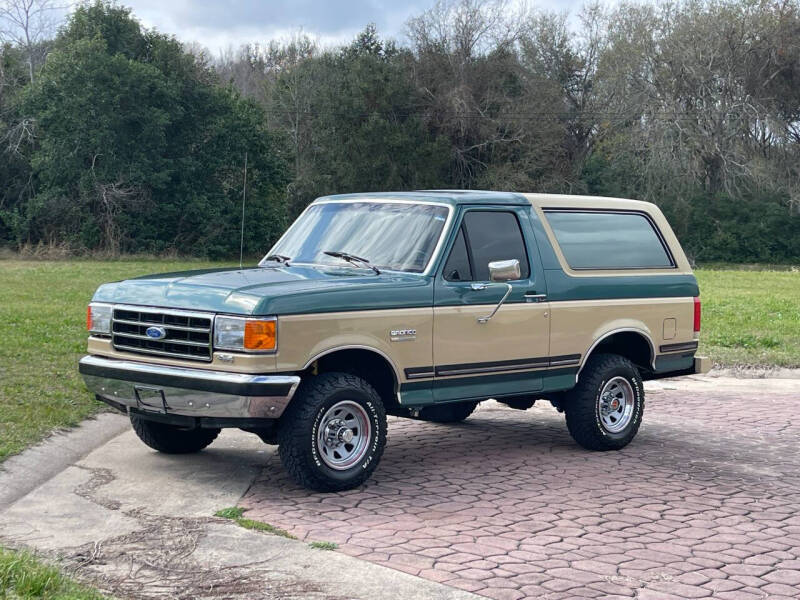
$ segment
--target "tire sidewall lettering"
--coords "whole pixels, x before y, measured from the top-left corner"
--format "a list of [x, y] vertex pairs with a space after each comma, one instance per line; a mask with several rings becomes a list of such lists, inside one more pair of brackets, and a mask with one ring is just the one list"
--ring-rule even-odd
[[[619, 439], [629, 435], [631, 428], [635, 427], [639, 423], [643, 404], [642, 399], [642, 384], [640, 378], [624, 369], [617, 368], [610, 373], [605, 375], [601, 380], [595, 391], [595, 408], [594, 412], [595, 418], [595, 424], [599, 432], [605, 437], [612, 439]], [[599, 397], [607, 382], [612, 378], [618, 376], [622, 376], [630, 383], [634, 393], [634, 411], [629, 424], [625, 429], [615, 434], [606, 431], [601, 422], [599, 408]]]
[[324, 413], [328, 407], [323, 405], [317, 412], [312, 426], [311, 439], [311, 449], [312, 459], [317, 467], [321, 468], [324, 466], [319, 455], [319, 450], [317, 446], [317, 442], [320, 422]]
[[316, 468], [339, 477], [344, 474], [349, 474], [356, 470], [366, 470], [380, 449], [381, 431], [381, 424], [378, 412], [371, 400], [363, 398], [361, 393], [353, 389], [353, 393], [349, 394], [349, 398], [363, 407], [367, 412], [372, 422], [370, 447], [368, 452], [361, 462], [344, 471], [336, 471], [325, 465], [320, 456], [317, 441], [322, 418], [330, 406], [339, 399], [335, 397], [330, 398], [320, 406], [315, 415], [311, 430], [311, 457]]

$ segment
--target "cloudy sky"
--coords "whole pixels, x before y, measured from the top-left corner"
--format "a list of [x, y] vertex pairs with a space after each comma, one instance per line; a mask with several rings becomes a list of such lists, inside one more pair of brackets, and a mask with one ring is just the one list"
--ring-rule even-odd
[[[155, 27], [161, 32], [173, 34], [183, 42], [200, 42], [215, 54], [229, 47], [237, 47], [243, 43], [288, 37], [301, 30], [317, 39], [324, 45], [348, 41], [368, 23], [374, 22], [383, 36], [403, 40], [403, 25], [408, 18], [419, 14], [433, 5], [435, 0], [300, 0], [286, 1], [264, 0], [122, 0], [121, 3], [132, 8], [135, 15], [146, 26]], [[571, 10], [580, 5], [580, 0], [539, 0], [534, 6], [550, 10]]]

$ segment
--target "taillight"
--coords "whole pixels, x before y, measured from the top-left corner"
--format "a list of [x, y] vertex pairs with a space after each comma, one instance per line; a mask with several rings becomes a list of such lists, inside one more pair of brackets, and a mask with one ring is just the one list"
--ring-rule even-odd
[[694, 325], [693, 329], [695, 333], [699, 333], [701, 328], [701, 301], [699, 297], [694, 297]]

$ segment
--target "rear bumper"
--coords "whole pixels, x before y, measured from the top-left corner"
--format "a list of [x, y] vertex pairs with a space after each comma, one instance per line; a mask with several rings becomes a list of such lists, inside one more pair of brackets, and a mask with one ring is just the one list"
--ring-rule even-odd
[[711, 369], [713, 365], [710, 357], [702, 356], [694, 356], [694, 374], [704, 374], [708, 373]]
[[88, 388], [102, 400], [118, 408], [133, 409], [138, 412], [191, 417], [229, 419], [275, 419], [281, 416], [291, 400], [300, 382], [300, 377], [295, 375], [268, 375], [233, 373], [209, 370], [158, 365], [89, 355], [79, 360], [79, 370]]

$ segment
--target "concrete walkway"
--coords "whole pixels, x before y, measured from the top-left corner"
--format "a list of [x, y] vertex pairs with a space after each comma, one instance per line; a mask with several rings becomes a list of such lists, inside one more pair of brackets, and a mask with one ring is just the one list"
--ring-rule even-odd
[[468, 600], [472, 594], [339, 553], [311, 548], [308, 543], [242, 528], [228, 520], [211, 517], [216, 510], [236, 505], [275, 451], [253, 435], [228, 429], [208, 450], [193, 456], [162, 456], [146, 448], [127, 426], [125, 417], [108, 415], [68, 434], [61, 434], [16, 459], [0, 475], [0, 488], [8, 499], [13, 494], [11, 481], [24, 485], [47, 473], [46, 462], [60, 463], [64, 455], [74, 456], [89, 431], [93, 434], [125, 431], [0, 510], [0, 544], [30, 547], [62, 559], [75, 575], [120, 598], [212, 598], [409, 599]]

